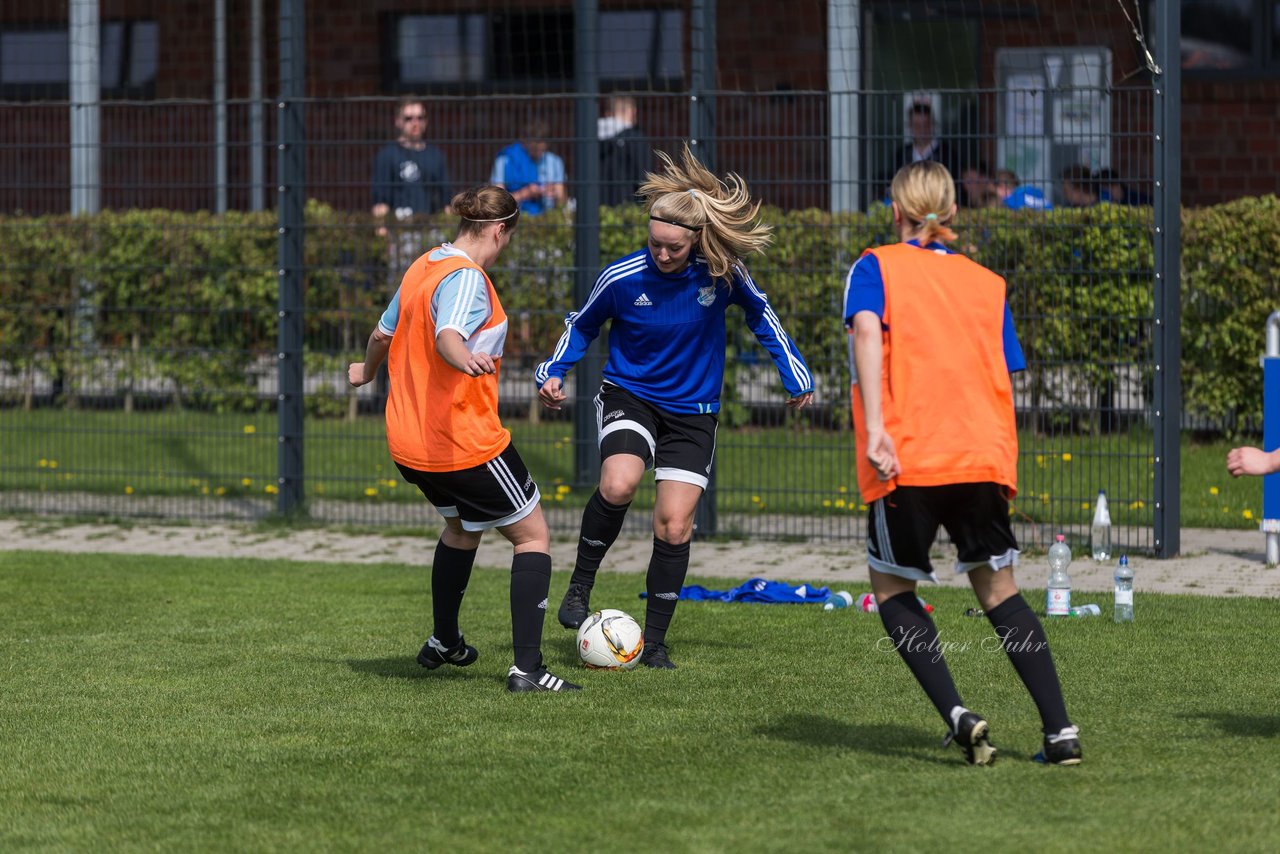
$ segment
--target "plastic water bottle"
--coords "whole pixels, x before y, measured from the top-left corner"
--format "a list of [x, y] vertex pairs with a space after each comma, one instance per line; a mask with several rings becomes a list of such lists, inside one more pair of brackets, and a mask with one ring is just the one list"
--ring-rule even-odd
[[1094, 560], [1100, 562], [1109, 560], [1111, 555], [1111, 521], [1105, 491], [1099, 490], [1094, 516], [1091, 524], [1090, 535], [1091, 553]]
[[853, 603], [853, 596], [847, 591], [838, 591], [833, 593], [823, 605], [823, 610], [830, 610], [843, 609], [851, 607]]
[[1055, 543], [1049, 548], [1048, 557], [1050, 572], [1047, 585], [1046, 604], [1046, 615], [1051, 616], [1067, 616], [1070, 612], [1071, 583], [1067, 569], [1071, 559], [1071, 549], [1065, 542], [1065, 535], [1057, 534]]
[[1119, 622], [1130, 621], [1134, 620], [1133, 603], [1133, 584], [1134, 574], [1128, 563], [1127, 555], [1122, 555], [1114, 574], [1114, 621]]
[[1097, 604], [1090, 603], [1085, 605], [1075, 606], [1070, 609], [1070, 616], [1075, 617], [1081, 617], [1100, 616], [1101, 610]]

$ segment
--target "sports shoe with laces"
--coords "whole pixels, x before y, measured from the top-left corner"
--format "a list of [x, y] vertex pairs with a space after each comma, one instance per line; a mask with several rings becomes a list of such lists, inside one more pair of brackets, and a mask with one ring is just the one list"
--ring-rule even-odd
[[425, 643], [417, 656], [418, 663], [423, 667], [429, 669], [435, 669], [447, 663], [460, 667], [465, 667], [475, 662], [478, 657], [478, 650], [466, 644], [461, 634], [456, 644], [448, 648], [433, 635]]
[[507, 690], [514, 693], [525, 692], [554, 692], [577, 691], [581, 690], [581, 686], [564, 680], [551, 674], [544, 666], [527, 673], [513, 665], [509, 670], [507, 680]]
[[1082, 751], [1078, 736], [1079, 730], [1078, 726], [1071, 725], [1054, 734], [1045, 734], [1043, 750], [1032, 757], [1034, 761], [1044, 764], [1065, 765], [1076, 765], [1082, 763]]
[[558, 620], [564, 628], [577, 630], [586, 619], [589, 613], [589, 603], [591, 588], [581, 584], [570, 584], [563, 599], [558, 612]]
[[995, 762], [997, 750], [988, 739], [989, 725], [981, 716], [966, 710], [958, 718], [954, 731], [947, 734], [943, 741], [944, 748], [954, 740], [964, 750], [969, 764], [980, 765], [989, 765]]
[[665, 644], [660, 642], [650, 643], [646, 642], [641, 653], [641, 664], [648, 667], [658, 669], [676, 669], [676, 665], [670, 660]]

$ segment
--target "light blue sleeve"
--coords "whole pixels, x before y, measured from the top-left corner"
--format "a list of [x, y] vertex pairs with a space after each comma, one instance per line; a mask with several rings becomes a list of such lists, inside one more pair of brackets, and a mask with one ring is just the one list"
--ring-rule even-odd
[[481, 272], [473, 268], [465, 268], [456, 271], [445, 277], [435, 291], [432, 302], [432, 316], [436, 326], [436, 335], [446, 329], [454, 329], [466, 340], [487, 322], [491, 314], [487, 285]]
[[505, 185], [505, 179], [506, 155], [499, 154], [494, 161], [489, 182], [490, 184], [499, 185]]
[[566, 174], [563, 160], [556, 154], [548, 152], [544, 157], [539, 169], [539, 178], [541, 184], [564, 183]]
[[378, 329], [384, 334], [389, 337], [394, 335], [398, 323], [400, 310], [400, 290], [399, 287], [381, 317], [378, 324]]

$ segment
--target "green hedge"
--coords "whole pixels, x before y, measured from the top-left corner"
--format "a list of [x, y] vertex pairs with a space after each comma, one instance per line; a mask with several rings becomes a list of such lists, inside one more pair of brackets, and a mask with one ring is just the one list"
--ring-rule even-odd
[[[271, 407], [258, 393], [257, 374], [276, 347], [275, 213], [180, 213], [169, 211], [121, 211], [88, 216], [0, 217], [0, 368], [24, 378], [36, 371], [62, 376], [68, 395], [107, 384], [116, 394], [144, 393], [160, 379], [177, 391], [177, 402], [225, 410]], [[1008, 278], [1010, 299], [1028, 360], [1033, 392], [1047, 411], [1080, 401], [1078, 388], [1105, 388], [1119, 365], [1149, 384], [1152, 346], [1153, 267], [1151, 209], [1103, 206], [1045, 213], [982, 211], [959, 223], [960, 249]], [[1186, 410], [1236, 424], [1257, 423], [1261, 412], [1261, 375], [1257, 363], [1266, 316], [1280, 306], [1280, 201], [1266, 196], [1183, 213], [1183, 367]], [[845, 338], [839, 312], [846, 270], [865, 247], [894, 240], [888, 210], [881, 208], [866, 214], [765, 210], [777, 236], [767, 255], [750, 266], [819, 378], [829, 400], [843, 395], [847, 378]], [[368, 217], [310, 204], [307, 209], [306, 343], [308, 372], [339, 376], [346, 361], [362, 352], [365, 340], [396, 282], [387, 267], [386, 245]], [[508, 353], [526, 360], [543, 358], [563, 329], [563, 314], [573, 307], [573, 231], [570, 216], [561, 211], [526, 219], [492, 275], [514, 320]], [[644, 244], [645, 217], [635, 206], [601, 210], [601, 265]], [[311, 412], [335, 415], [349, 410], [339, 383], [331, 395], [312, 395]], [[453, 233], [454, 219], [435, 219], [413, 224], [425, 245]], [[745, 370], [755, 346], [746, 330], [733, 330], [733, 370]], [[730, 384], [725, 413], [731, 423], [743, 412]]]

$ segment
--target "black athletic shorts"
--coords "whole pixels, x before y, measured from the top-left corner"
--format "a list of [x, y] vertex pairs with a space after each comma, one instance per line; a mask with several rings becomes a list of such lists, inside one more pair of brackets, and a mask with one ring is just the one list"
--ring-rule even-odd
[[718, 417], [714, 414], [675, 414], [666, 412], [611, 383], [605, 383], [596, 397], [598, 440], [602, 461], [611, 455], [624, 453], [642, 457], [646, 467], [654, 469], [656, 481], [671, 480], [689, 483], [706, 489], [714, 458]]
[[868, 513], [868, 563], [871, 569], [913, 580], [937, 580], [928, 555], [941, 524], [958, 550], [955, 572], [964, 573], [981, 566], [988, 566], [995, 570], [1016, 565], [1018, 546], [1009, 522], [1009, 506], [1006, 488], [995, 483], [983, 482], [921, 487], [915, 486], [899, 487], [883, 498], [871, 503]]
[[458, 517], [465, 531], [479, 531], [514, 524], [532, 513], [540, 500], [539, 490], [512, 442], [498, 456], [483, 464], [471, 468], [447, 472], [423, 472], [397, 463], [397, 467], [407, 482], [416, 486], [443, 517]]

